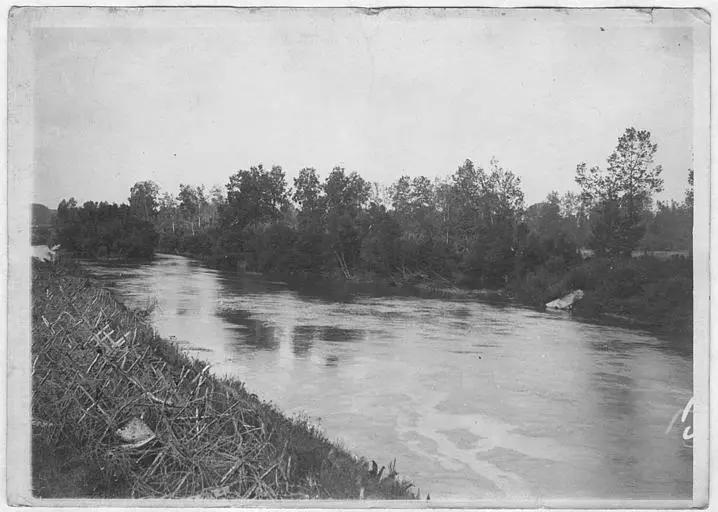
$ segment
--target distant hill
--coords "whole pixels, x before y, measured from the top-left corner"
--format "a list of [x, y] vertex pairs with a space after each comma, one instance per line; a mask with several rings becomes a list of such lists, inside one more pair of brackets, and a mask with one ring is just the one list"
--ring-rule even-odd
[[31, 207], [32, 225], [39, 227], [47, 227], [51, 226], [54, 219], [56, 215], [57, 211], [50, 209], [44, 205], [36, 203], [32, 203]]

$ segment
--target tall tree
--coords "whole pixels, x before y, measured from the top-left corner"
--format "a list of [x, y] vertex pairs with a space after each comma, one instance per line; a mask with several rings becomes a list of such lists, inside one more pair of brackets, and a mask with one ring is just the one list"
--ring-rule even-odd
[[347, 174], [343, 167], [335, 167], [326, 179], [323, 186], [326, 202], [327, 230], [332, 248], [340, 265], [347, 275], [358, 261], [361, 245], [362, 232], [360, 228], [360, 217], [368, 201], [372, 186], [355, 172]]
[[451, 177], [451, 192], [450, 199], [453, 204], [454, 214], [452, 220], [452, 236], [451, 240], [454, 252], [461, 256], [465, 256], [470, 250], [475, 239], [480, 222], [481, 183], [485, 181], [485, 173], [483, 169], [474, 165], [468, 158]]
[[443, 271], [446, 266], [446, 255], [442, 250], [446, 246], [442, 220], [442, 216], [437, 206], [437, 192], [435, 183], [424, 176], [419, 176], [412, 178], [403, 175], [390, 188], [394, 216], [400, 227], [401, 257], [401, 267], [403, 271], [408, 269], [424, 271], [431, 270], [437, 272]]
[[557, 192], [552, 191], [543, 202], [537, 203], [528, 207], [524, 213], [525, 230], [519, 230], [518, 239], [518, 252], [516, 260], [516, 271], [521, 275], [541, 265], [545, 266], [551, 271], [561, 271], [572, 262], [578, 260], [577, 246], [572, 235], [575, 229], [575, 220], [570, 217], [571, 213], [562, 206], [564, 202]]
[[163, 192], [158, 200], [158, 212], [154, 222], [155, 227], [159, 234], [159, 250], [167, 252], [174, 252], [178, 250], [178, 235], [177, 231], [181, 229], [182, 223], [180, 217], [176, 198], [168, 192]]
[[129, 204], [132, 214], [141, 219], [147, 221], [151, 221], [157, 213], [159, 190], [158, 185], [152, 181], [142, 181], [134, 184], [130, 191]]
[[503, 168], [493, 157], [490, 163], [489, 173], [481, 173], [479, 185], [479, 228], [472, 249], [471, 260], [475, 271], [479, 271], [482, 285], [499, 285], [506, 282], [512, 269], [515, 252], [516, 228], [524, 209], [524, 197], [520, 187], [520, 178], [511, 171]]
[[288, 204], [285, 176], [280, 166], [273, 166], [270, 172], [265, 170], [262, 163], [247, 170], [241, 170], [231, 176], [227, 185], [227, 203], [223, 220], [233, 226], [245, 227], [252, 226], [256, 227], [263, 223], [275, 221], [281, 217], [282, 211]]
[[178, 196], [179, 206], [178, 204], [178, 209], [185, 224], [188, 224], [193, 235], [195, 232], [195, 221], [198, 217], [200, 212], [201, 200], [198, 194], [198, 189], [187, 184], [180, 184], [180, 190]]
[[324, 207], [325, 200], [323, 195], [322, 186], [316, 171], [314, 168], [303, 168], [294, 179], [294, 192], [292, 198], [299, 206], [300, 210], [298, 216], [301, 229], [306, 230], [322, 230]]
[[225, 192], [223, 187], [219, 185], [215, 185], [210, 189], [209, 198], [209, 222], [211, 226], [215, 226], [220, 216], [220, 212], [226, 201]]
[[607, 160], [608, 166], [605, 171], [597, 167], [588, 168], [584, 162], [577, 166], [576, 181], [581, 187], [583, 198], [593, 205], [592, 220], [592, 244], [597, 251], [601, 253], [630, 255], [645, 232], [644, 214], [651, 201], [652, 194], [662, 190], [663, 181], [660, 176], [662, 172], [661, 166], [652, 166], [657, 144], [652, 143], [650, 132], [631, 127], [619, 138], [617, 147]]

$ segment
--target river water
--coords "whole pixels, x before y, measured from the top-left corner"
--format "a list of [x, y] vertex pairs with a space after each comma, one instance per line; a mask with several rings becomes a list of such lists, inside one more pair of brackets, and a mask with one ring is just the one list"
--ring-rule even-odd
[[374, 288], [316, 282], [297, 285], [209, 269], [192, 260], [176, 256], [160, 256], [151, 263], [131, 266], [88, 265], [129, 307], [156, 305], [151, 318], [160, 336], [173, 339], [191, 355], [212, 364], [213, 372], [242, 379], [249, 389], [290, 415], [304, 415], [351, 451], [386, 465], [396, 457], [397, 470], [436, 500], [488, 499], [541, 500], [562, 499], [690, 499], [692, 491], [692, 447], [682, 439], [680, 412], [692, 396], [692, 364], [690, 355], [670, 349], [670, 343], [640, 331], [582, 323], [564, 314], [541, 313], [518, 307], [463, 300], [424, 298]]

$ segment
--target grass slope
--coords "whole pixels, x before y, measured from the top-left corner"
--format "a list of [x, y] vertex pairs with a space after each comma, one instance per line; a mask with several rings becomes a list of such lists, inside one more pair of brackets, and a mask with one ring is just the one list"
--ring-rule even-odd
[[[324, 437], [306, 421], [290, 418], [246, 391], [242, 382], [215, 378], [202, 362], [188, 358], [171, 344], [157, 337], [147, 322], [146, 313], [129, 310], [71, 263], [62, 265], [34, 264], [32, 288], [33, 306], [33, 389], [32, 412], [33, 489], [37, 497], [102, 497], [107, 498], [150, 497], [176, 498], [183, 497], [292, 499], [304, 498], [365, 499], [415, 499], [411, 484], [397, 477], [394, 463], [384, 473]], [[137, 418], [152, 430], [153, 436], [142, 443], [124, 443], [116, 432]]]

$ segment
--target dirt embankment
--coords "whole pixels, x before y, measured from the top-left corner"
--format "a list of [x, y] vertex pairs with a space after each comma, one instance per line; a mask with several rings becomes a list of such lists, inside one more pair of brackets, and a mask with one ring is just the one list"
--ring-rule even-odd
[[366, 499], [416, 499], [410, 484], [397, 476], [394, 464], [382, 471], [327, 440], [306, 421], [289, 418], [245, 390], [241, 382], [215, 378], [204, 363], [187, 358], [170, 343], [158, 338], [147, 322], [145, 312], [128, 310], [109, 293], [71, 264], [59, 265], [41, 264], [33, 267], [32, 407], [33, 475], [34, 494], [39, 497], [169, 497], [297, 499], [305, 498]]

